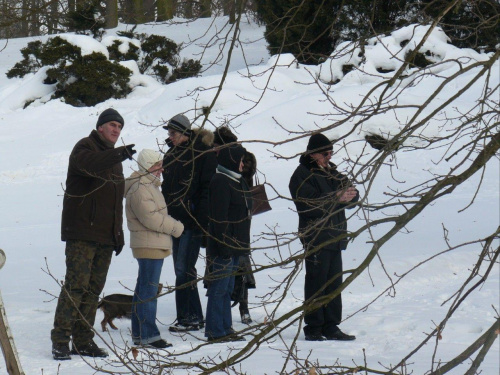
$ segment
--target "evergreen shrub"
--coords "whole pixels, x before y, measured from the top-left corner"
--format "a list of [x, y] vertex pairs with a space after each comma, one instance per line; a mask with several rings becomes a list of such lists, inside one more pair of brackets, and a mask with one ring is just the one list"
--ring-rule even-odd
[[[192, 59], [181, 61], [179, 54], [180, 46], [164, 36], [129, 33], [125, 38], [115, 40], [108, 48], [109, 59], [101, 53], [95, 52], [89, 55], [82, 56], [80, 47], [74, 45], [59, 36], [49, 39], [44, 43], [39, 41], [31, 42], [21, 50], [23, 59], [7, 72], [7, 78], [22, 77], [29, 73], [36, 73], [42, 66], [49, 66], [44, 80], [44, 84], [56, 84], [56, 90], [51, 98], [62, 98], [66, 103], [76, 106], [91, 106], [111, 98], [123, 98], [133, 89], [129, 86], [130, 70], [119, 64], [119, 61], [135, 60], [141, 73], [155, 76], [157, 80], [165, 84], [171, 83], [177, 80], [198, 75], [202, 67], [200, 62]], [[120, 51], [121, 43], [129, 43], [125, 52]], [[141, 48], [131, 42], [133, 38], [138, 39], [141, 43]]]
[[45, 84], [56, 84], [56, 90], [52, 97], [64, 99], [66, 103], [76, 106], [91, 106], [111, 98], [121, 98], [126, 96], [131, 90], [128, 84], [131, 71], [118, 63], [109, 61], [103, 54], [95, 52], [89, 55], [82, 56], [80, 48], [59, 37], [53, 37], [43, 44], [38, 41], [28, 43], [28, 46], [22, 49], [23, 60], [15, 64], [13, 68], [6, 73], [9, 78], [22, 77], [29, 73], [35, 73], [43, 66], [52, 66], [47, 71], [47, 76], [44, 81]]
[[62, 61], [52, 68], [47, 71], [47, 78], [57, 82], [56, 87], [56, 91], [53, 96], [55, 98], [64, 98], [65, 102], [74, 106], [92, 106], [111, 98], [123, 98], [132, 91], [129, 85], [129, 78], [132, 72], [127, 68], [116, 62], [109, 61], [103, 54], [95, 52], [91, 54], [83, 56], [75, 60], [69, 65]]
[[119, 48], [123, 41], [116, 40], [113, 45], [108, 48], [110, 55], [121, 61], [130, 60], [135, 60], [141, 73], [153, 76], [160, 82], [166, 84], [171, 83], [177, 80], [195, 76], [201, 71], [202, 66], [199, 61], [191, 59], [181, 61], [179, 56], [180, 46], [173, 41], [163, 36], [155, 35], [137, 34], [129, 32], [117, 33], [122, 37], [138, 39], [141, 43], [140, 52], [135, 49], [138, 48], [129, 42], [129, 51], [125, 55], [119, 52]]

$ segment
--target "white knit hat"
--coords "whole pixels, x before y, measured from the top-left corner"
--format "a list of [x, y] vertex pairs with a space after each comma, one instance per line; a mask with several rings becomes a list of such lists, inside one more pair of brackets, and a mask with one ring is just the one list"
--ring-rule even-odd
[[139, 167], [140, 172], [145, 172], [154, 165], [163, 159], [163, 155], [159, 152], [154, 150], [148, 149], [144, 149], [140, 151], [137, 160]]

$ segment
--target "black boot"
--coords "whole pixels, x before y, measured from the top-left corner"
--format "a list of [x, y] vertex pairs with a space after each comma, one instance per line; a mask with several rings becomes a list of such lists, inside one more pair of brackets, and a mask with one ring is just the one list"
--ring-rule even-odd
[[60, 343], [58, 344], [56, 343], [52, 345], [52, 353], [54, 360], [69, 360], [71, 359], [70, 354], [69, 344], [67, 343]]
[[173, 345], [162, 339], [159, 339], [159, 340], [152, 342], [146, 345], [159, 349], [164, 349], [170, 347], [174, 346]]
[[331, 333], [325, 334], [326, 340], [330, 340], [347, 341], [351, 341], [356, 339], [357, 338], [353, 335], [350, 335], [346, 334], [339, 329], [336, 331]]
[[252, 319], [248, 311], [246, 312], [240, 312], [241, 318], [241, 323], [249, 325], [251, 322], [252, 324]]
[[320, 333], [308, 333], [310, 334], [305, 334], [305, 340], [308, 341], [324, 341], [327, 339]]
[[77, 354], [83, 356], [93, 357], [100, 358], [108, 357], [108, 354], [106, 350], [98, 347], [93, 341], [90, 341], [89, 343], [81, 345], [77, 345], [77, 346], [73, 343], [71, 354]]

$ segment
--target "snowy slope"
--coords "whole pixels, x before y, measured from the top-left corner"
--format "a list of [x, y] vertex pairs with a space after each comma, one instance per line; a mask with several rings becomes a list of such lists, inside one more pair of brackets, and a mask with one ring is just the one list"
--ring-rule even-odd
[[[4, 73], [22, 58], [18, 50], [33, 39], [0, 40], [0, 240], [0, 247], [7, 253], [7, 263], [0, 272], [0, 288], [25, 374], [88, 375], [96, 372], [79, 357], [59, 364], [51, 359], [50, 331], [59, 290], [55, 280], [64, 279], [64, 244], [60, 240], [60, 216], [68, 156], [75, 142], [90, 133], [100, 112], [110, 106], [118, 110], [126, 120], [120, 144], [136, 143], [136, 149], [162, 147], [167, 134], [160, 125], [176, 113], [186, 111], [191, 120], [200, 115], [201, 108], [210, 105], [222, 80], [223, 62], [218, 62], [219, 45], [203, 50], [211, 35], [204, 33], [214, 20], [200, 20], [190, 24], [143, 26], [136, 31], [160, 34], [186, 44], [180, 56], [197, 58], [203, 52], [204, 75], [163, 86], [137, 74], [132, 78], [138, 85], [126, 99], [108, 101], [91, 108], [76, 108], [55, 100], [44, 102], [51, 89], [42, 84], [42, 72], [20, 79], [7, 79]], [[280, 374], [284, 365], [289, 372], [306, 362], [332, 366], [336, 361], [348, 366], [367, 363], [373, 369], [393, 365], [414, 349], [446, 314], [452, 297], [468, 276], [481, 248], [474, 244], [443, 254], [413, 271], [391, 289], [391, 282], [429, 257], [446, 250], [445, 231], [452, 246], [491, 234], [499, 224], [499, 162], [495, 159], [488, 168], [448, 196], [429, 207], [400, 234], [387, 243], [372, 266], [343, 292], [344, 330], [358, 337], [355, 342], [305, 342], [301, 333], [297, 345], [297, 361], [285, 364], [284, 353], [297, 333], [298, 324], [292, 325], [281, 339], [276, 338], [261, 345], [251, 357], [241, 363], [241, 369], [249, 374]], [[270, 264], [271, 259], [300, 251], [298, 240], [287, 246], [273, 247], [273, 238], [260, 233], [296, 231], [297, 218], [289, 199], [288, 182], [308, 139], [298, 138], [296, 132], [324, 127], [342, 117], [326, 99], [322, 90], [330, 90], [331, 99], [340, 107], [356, 106], [367, 92], [392, 73], [378, 73], [377, 68], [398, 69], [406, 52], [415, 40], [401, 47], [401, 41], [422, 36], [426, 29], [403, 29], [370, 45], [363, 60], [347, 45], [339, 46], [351, 52], [318, 66], [298, 66], [290, 55], [269, 58], [262, 35], [264, 28], [245, 22], [229, 73], [206, 126], [211, 129], [229, 120], [243, 145], [256, 154], [261, 178], [271, 184], [272, 212], [253, 218], [252, 227], [256, 247], [267, 247], [254, 252], [254, 261], [260, 265]], [[347, 171], [354, 160], [366, 163], [376, 150], [366, 150], [365, 133], [394, 134], [417, 113], [420, 104], [448, 77], [457, 71], [459, 64], [441, 61], [458, 58], [463, 67], [490, 57], [447, 45], [445, 35], [436, 29], [426, 45], [439, 63], [432, 74], [415, 82], [412, 70], [394, 89], [394, 97], [404, 89], [404, 96], [397, 99], [398, 110], [381, 113], [365, 122], [346, 138], [346, 149], [336, 146], [333, 161]], [[433, 339], [409, 361], [407, 370], [419, 375], [430, 369], [434, 349], [436, 361], [448, 361], [460, 353], [492, 324], [499, 311], [499, 264], [485, 284], [467, 299], [447, 325], [436, 350]], [[447, 171], [452, 164], [441, 159], [441, 150], [404, 151], [386, 162], [375, 180], [367, 198], [370, 203], [386, 201], [385, 193], [395, 188], [403, 189], [429, 179], [430, 174]], [[168, 327], [175, 318], [175, 306], [172, 294], [159, 299], [160, 329], [164, 338], [173, 343], [172, 358], [193, 361], [232, 354], [225, 345], [206, 345], [191, 353], [181, 354], [202, 343], [203, 332], [186, 338], [168, 333]], [[128, 248], [112, 262], [104, 294], [123, 292], [135, 285], [137, 266]], [[484, 81], [477, 83], [441, 113], [431, 119], [423, 134], [429, 138], [453, 127], [453, 123], [443, 126], [443, 119], [471, 109], [475, 99], [480, 96]], [[258, 324], [265, 321], [269, 312], [258, 303], [290, 270], [276, 268], [256, 274], [257, 289], [250, 291], [251, 315]], [[371, 248], [367, 233], [350, 244], [344, 255], [344, 269], [357, 268]], [[300, 305], [303, 294], [303, 270], [277, 311], [278, 316]], [[130, 344], [129, 320], [117, 321], [120, 330], [97, 338], [98, 343], [113, 341], [120, 349]], [[500, 361], [498, 338], [481, 367], [483, 374], [497, 375]], [[455, 90], [448, 89], [436, 96], [433, 106], [443, 103], [478, 72], [472, 70], [455, 81]], [[91, 364], [118, 373], [130, 373], [114, 356]], [[333, 139], [347, 134], [359, 118], [355, 118], [325, 133]], [[161, 279], [165, 284], [174, 285], [172, 260], [166, 260]], [[364, 222], [360, 213], [350, 218], [350, 228], [359, 228]], [[500, 68], [498, 60], [489, 79], [498, 85]], [[350, 62], [360, 68], [343, 75], [341, 66]], [[229, 33], [221, 17], [210, 26]], [[463, 374], [470, 365], [470, 359], [450, 374]], [[233, 315], [236, 330], [243, 329], [236, 308]], [[135, 162], [125, 161], [125, 175], [130, 174]], [[375, 237], [388, 229], [383, 225], [372, 230]], [[25, 100], [44, 97], [24, 109]], [[5, 364], [0, 360], [0, 374], [6, 373]], [[95, 49], [90, 42], [83, 40], [82, 45]], [[482, 177], [482, 183], [475, 198], [477, 183]], [[473, 198], [475, 204], [461, 212]], [[381, 213], [373, 213], [371, 219], [380, 218]], [[376, 98], [381, 89], [376, 89], [371, 95]], [[197, 272], [204, 273], [202, 260]], [[424, 119], [429, 110], [416, 116]], [[180, 369], [171, 373], [182, 374], [187, 370]], [[246, 343], [233, 343], [241, 349]], [[364, 193], [366, 185], [357, 187]], [[336, 85], [325, 85], [340, 79]], [[103, 318], [99, 311], [96, 322]]]

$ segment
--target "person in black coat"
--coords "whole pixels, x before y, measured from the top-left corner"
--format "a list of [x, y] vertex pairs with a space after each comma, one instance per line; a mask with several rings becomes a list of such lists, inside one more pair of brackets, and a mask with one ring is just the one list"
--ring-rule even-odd
[[217, 164], [216, 156], [212, 149], [213, 134], [209, 131], [202, 129], [191, 129], [191, 124], [186, 116], [179, 114], [169, 120], [168, 124], [164, 127], [168, 132], [169, 136], [166, 142], [170, 147], [164, 156], [163, 165], [163, 177], [162, 190], [170, 216], [184, 224], [185, 229], [181, 237], [173, 239], [173, 257], [176, 280], [176, 286], [175, 295], [176, 299], [177, 323], [168, 329], [173, 332], [194, 331], [201, 329], [204, 325], [204, 319], [196, 280], [198, 276], [196, 265], [198, 258], [203, 234], [208, 228], [208, 195], [209, 185]]
[[[290, 179], [289, 188], [299, 216], [299, 233], [306, 252], [305, 265], [306, 270], [305, 283], [305, 303], [311, 302], [316, 298], [330, 295], [342, 284], [342, 263], [341, 250], [345, 250], [347, 245], [347, 223], [345, 213], [345, 209], [353, 208], [353, 204], [359, 200], [359, 193], [352, 185], [346, 176], [337, 171], [336, 167], [330, 160], [333, 148], [331, 141], [321, 133], [316, 133], [311, 136], [309, 140], [306, 153], [302, 155], [297, 168]], [[338, 326], [342, 319], [342, 302], [340, 294], [330, 302], [313, 311], [307, 310], [304, 319], [305, 324], [304, 329], [305, 339], [309, 341], [336, 340], [354, 340], [355, 336], [344, 334]], [[318, 291], [334, 279], [322, 292]]]
[[[248, 289], [256, 289], [256, 283], [252, 268], [251, 254], [239, 256], [238, 268], [235, 277], [235, 283], [233, 292], [231, 296], [233, 303], [233, 307], [239, 304], [239, 310], [242, 323], [247, 324], [253, 323], [248, 306]], [[257, 169], [257, 162], [254, 154], [246, 150], [243, 159], [243, 168], [241, 174], [246, 183], [250, 188], [254, 186], [253, 179]], [[216, 149], [221, 146], [238, 141], [237, 136], [232, 133], [228, 126], [221, 126], [214, 131], [214, 139], [213, 144]]]
[[231, 296], [234, 286], [234, 274], [237, 269], [239, 255], [249, 255], [251, 198], [247, 184], [241, 175], [245, 150], [242, 146], [235, 144], [221, 149], [217, 156], [218, 163], [217, 170], [211, 181], [209, 189], [209, 236], [207, 244], [207, 256], [209, 263], [208, 285], [205, 335], [209, 341], [241, 341], [245, 339], [234, 334], [232, 327], [231, 306]]

